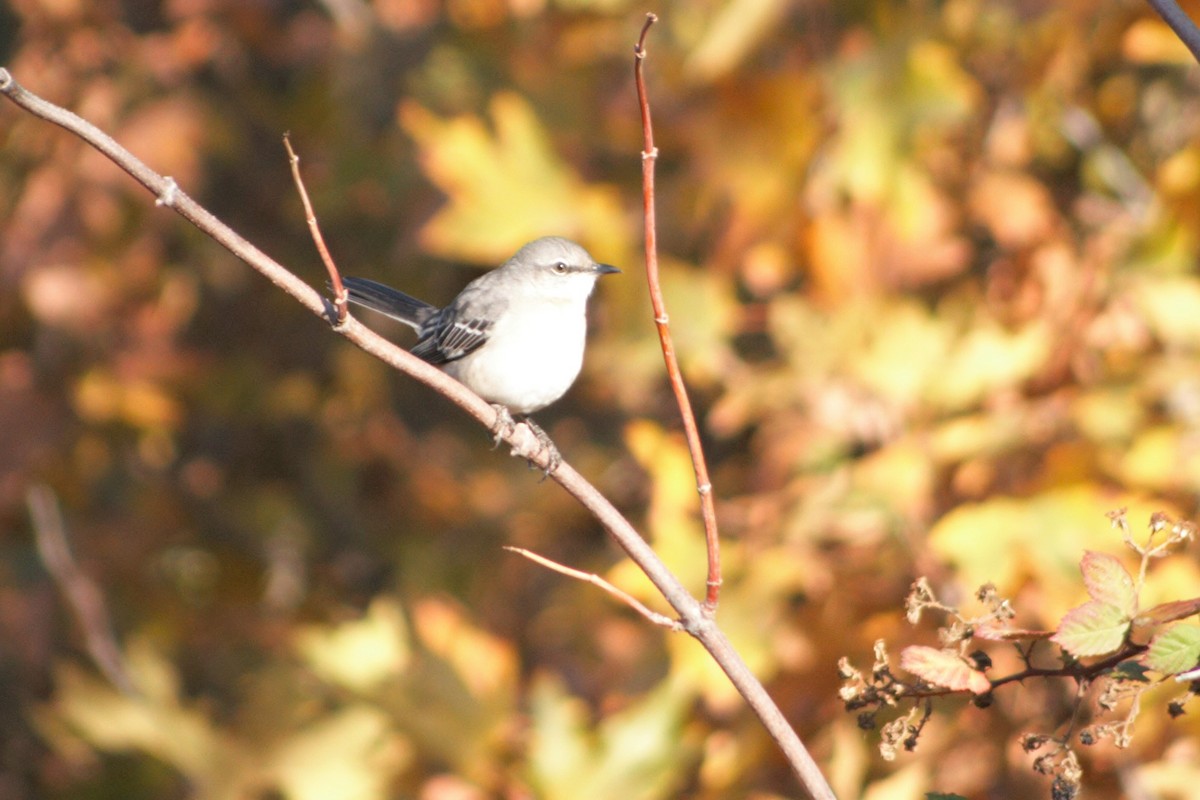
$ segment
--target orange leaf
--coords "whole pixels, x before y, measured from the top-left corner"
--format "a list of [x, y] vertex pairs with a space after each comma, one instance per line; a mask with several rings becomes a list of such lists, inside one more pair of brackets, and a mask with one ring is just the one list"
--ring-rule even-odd
[[1136, 623], [1140, 625], [1159, 625], [1187, 618], [1200, 612], [1200, 598], [1195, 598], [1188, 600], [1175, 601], [1159, 604], [1137, 615]]
[[901, 654], [901, 668], [935, 685], [957, 691], [968, 690], [976, 694], [982, 694], [991, 690], [991, 684], [984, 674], [971, 666], [959, 655], [925, 646], [911, 646], [904, 649]]
[[993, 624], [983, 624], [975, 628], [974, 634], [976, 638], [992, 641], [1010, 641], [1037, 640], [1050, 638], [1054, 635], [1054, 631], [1048, 631], [1006, 628]]

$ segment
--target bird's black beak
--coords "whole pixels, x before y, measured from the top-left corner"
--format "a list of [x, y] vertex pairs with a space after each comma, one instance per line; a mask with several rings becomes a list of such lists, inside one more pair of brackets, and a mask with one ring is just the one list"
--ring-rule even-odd
[[622, 272], [621, 270], [608, 264], [597, 263], [593, 265], [594, 271], [601, 275], [608, 274], [618, 274]]

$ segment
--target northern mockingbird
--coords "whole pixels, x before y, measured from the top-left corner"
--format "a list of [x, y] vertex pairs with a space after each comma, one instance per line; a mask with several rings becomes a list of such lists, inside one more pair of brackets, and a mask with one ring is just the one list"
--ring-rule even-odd
[[[617, 268], [596, 262], [582, 246], [561, 237], [545, 237], [529, 243], [499, 267], [470, 282], [449, 305], [440, 309], [385, 285], [367, 279], [351, 277], [343, 279], [350, 301], [405, 323], [417, 330], [418, 340], [410, 352], [439, 367], [496, 407], [499, 415], [496, 434], [513, 425], [512, 414], [526, 415], [541, 409], [563, 396], [580, 372], [585, 346], [587, 301], [599, 276], [620, 272]], [[551, 472], [559, 461], [552, 444], [541, 428], [525, 419], [544, 446], [551, 450]]]

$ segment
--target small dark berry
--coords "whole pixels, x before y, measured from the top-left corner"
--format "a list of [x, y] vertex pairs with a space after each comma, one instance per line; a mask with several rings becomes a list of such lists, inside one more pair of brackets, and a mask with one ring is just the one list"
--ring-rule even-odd
[[1054, 780], [1051, 789], [1051, 794], [1052, 800], [1073, 800], [1077, 797], [1079, 786], [1058, 775]]

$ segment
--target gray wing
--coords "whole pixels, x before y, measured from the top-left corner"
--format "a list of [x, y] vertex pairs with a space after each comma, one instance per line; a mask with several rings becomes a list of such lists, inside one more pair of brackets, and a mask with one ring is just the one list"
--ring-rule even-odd
[[418, 341], [411, 351], [415, 355], [434, 365], [442, 365], [460, 359], [484, 345], [488, 340], [490, 332], [507, 306], [507, 302], [485, 298], [487, 291], [478, 291], [482, 288], [472, 283], [450, 305], [434, 314], [421, 326]]

